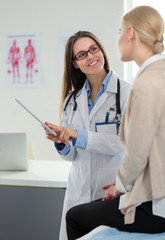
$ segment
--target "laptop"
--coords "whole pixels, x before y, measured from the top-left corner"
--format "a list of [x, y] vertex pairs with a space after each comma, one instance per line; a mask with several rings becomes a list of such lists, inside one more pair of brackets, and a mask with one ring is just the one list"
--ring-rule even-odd
[[27, 138], [26, 133], [0, 133], [0, 171], [8, 171], [13, 170], [17, 171], [22, 170], [27, 170], [28, 168], [28, 157], [27, 142]]

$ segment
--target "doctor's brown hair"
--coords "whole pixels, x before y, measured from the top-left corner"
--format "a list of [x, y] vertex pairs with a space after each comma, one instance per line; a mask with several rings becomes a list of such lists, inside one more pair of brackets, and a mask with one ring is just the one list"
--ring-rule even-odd
[[127, 27], [131, 25], [134, 29], [136, 35], [138, 39], [152, 49], [153, 53], [154, 54], [158, 54], [163, 52], [164, 50], [163, 40], [164, 28], [164, 22], [162, 17], [157, 10], [151, 7], [147, 6], [140, 6], [134, 8], [124, 15], [122, 19], [122, 24]]
[[76, 92], [82, 88], [87, 77], [86, 76], [78, 67], [78, 69], [73, 66], [73, 60], [74, 62], [73, 55], [73, 46], [75, 42], [79, 39], [83, 37], [88, 37], [94, 40], [101, 48], [101, 50], [103, 54], [105, 63], [104, 64], [104, 68], [107, 73], [110, 69], [110, 65], [109, 58], [104, 47], [100, 41], [93, 33], [86, 31], [79, 31], [76, 33], [68, 39], [67, 44], [66, 42], [64, 61], [64, 67], [63, 78], [61, 94], [60, 109], [60, 122], [61, 120], [61, 113], [62, 105], [65, 99], [69, 92], [76, 90]]

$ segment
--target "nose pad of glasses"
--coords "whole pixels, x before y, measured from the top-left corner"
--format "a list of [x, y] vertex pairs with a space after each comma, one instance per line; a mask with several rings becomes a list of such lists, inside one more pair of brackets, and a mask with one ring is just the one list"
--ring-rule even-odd
[[87, 53], [86, 51], [87, 58], [86, 56], [87, 60], [89, 58], [90, 60], [91, 56], [93, 59], [94, 55], [89, 51]]

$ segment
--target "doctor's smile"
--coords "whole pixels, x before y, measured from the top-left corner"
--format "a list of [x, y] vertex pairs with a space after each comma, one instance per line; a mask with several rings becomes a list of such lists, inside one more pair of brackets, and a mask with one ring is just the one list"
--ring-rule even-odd
[[95, 66], [98, 62], [99, 61], [95, 61], [87, 65], [89, 66], [92, 67], [90, 66]]

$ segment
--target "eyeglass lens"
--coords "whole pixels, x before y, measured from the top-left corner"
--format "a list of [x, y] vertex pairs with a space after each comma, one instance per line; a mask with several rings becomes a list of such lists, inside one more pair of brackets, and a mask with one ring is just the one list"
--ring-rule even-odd
[[96, 53], [100, 50], [100, 46], [95, 44], [96, 45], [92, 45], [89, 49], [88, 51], [82, 51], [78, 53], [75, 57], [76, 60], [82, 60], [88, 56], [88, 52], [92, 53], [90, 54], [95, 54]]

